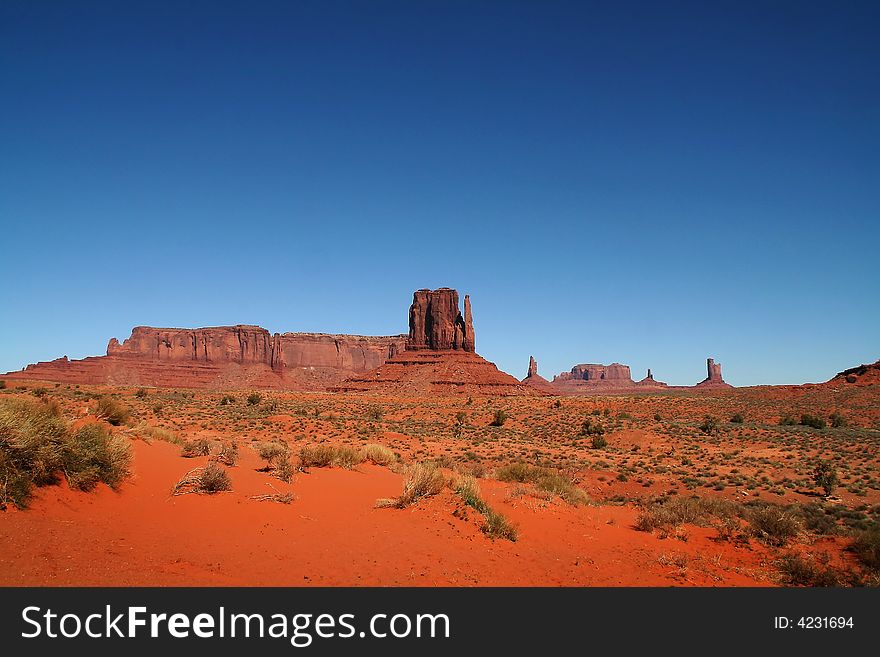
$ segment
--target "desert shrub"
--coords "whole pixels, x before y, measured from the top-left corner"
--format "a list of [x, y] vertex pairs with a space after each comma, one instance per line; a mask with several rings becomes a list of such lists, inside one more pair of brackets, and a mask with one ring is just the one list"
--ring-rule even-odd
[[153, 404], [151, 408], [152, 412], [157, 416], [161, 415], [161, 414], [164, 409], [164, 403], [160, 401]]
[[496, 470], [496, 477], [501, 481], [523, 483], [531, 483], [540, 490], [557, 496], [572, 505], [587, 503], [589, 499], [586, 492], [576, 486], [571, 479], [559, 473], [549, 469], [531, 465], [520, 462], [505, 465]]
[[45, 403], [8, 399], [0, 402], [0, 508], [9, 503], [25, 509], [35, 487], [58, 483], [60, 473], [64, 474], [72, 488], [88, 490], [101, 481], [116, 487], [127, 474], [130, 461], [130, 447], [125, 439], [112, 436], [106, 429], [95, 423], [85, 424], [74, 432], [54, 408]]
[[562, 404], [561, 400], [557, 399], [556, 399], [553, 404], [553, 408], [557, 409], [562, 408]]
[[152, 426], [145, 424], [141, 424], [135, 428], [135, 432], [144, 440], [148, 442], [151, 439], [159, 440], [173, 444], [179, 445], [183, 442], [178, 435], [171, 431], [160, 427]]
[[220, 406], [230, 405], [235, 403], [235, 397], [228, 394], [226, 394], [221, 397], [219, 404]]
[[265, 402], [261, 407], [261, 411], [266, 414], [273, 414], [277, 412], [279, 407], [277, 400], [271, 399]]
[[39, 397], [43, 397], [47, 395], [48, 394], [48, 390], [44, 387], [37, 387], [31, 390], [33, 395]]
[[388, 507], [405, 508], [414, 504], [423, 498], [435, 495], [441, 491], [445, 485], [445, 479], [441, 471], [434, 464], [420, 463], [409, 466], [405, 473], [403, 493], [398, 498], [377, 500], [377, 507]]
[[607, 439], [602, 435], [597, 435], [592, 437], [591, 442], [591, 449], [603, 449], [607, 447], [608, 443]]
[[356, 466], [364, 461], [364, 454], [359, 450], [346, 446], [342, 446], [334, 449], [332, 464], [345, 469], [352, 469]]
[[798, 422], [790, 415], [785, 415], [780, 418], [779, 422], [779, 426], [795, 426]]
[[253, 392], [248, 395], [246, 401], [249, 406], [255, 406], [259, 404], [262, 399], [262, 395], [257, 392]]
[[738, 412], [731, 416], [730, 421], [732, 423], [742, 424], [744, 421], [744, 415], [740, 412]]
[[112, 425], [117, 426], [122, 424], [130, 417], [130, 411], [123, 403], [109, 396], [105, 395], [98, 398], [95, 407], [95, 415], [100, 418], [104, 419]]
[[272, 476], [286, 483], [290, 483], [293, 478], [295, 471], [295, 469], [290, 460], [289, 452], [285, 452], [274, 461], [274, 466], [272, 470]]
[[237, 443], [233, 441], [229, 443], [224, 444], [216, 456], [217, 461], [227, 466], [231, 467], [236, 466], [239, 456], [239, 449]]
[[231, 490], [231, 482], [226, 471], [215, 462], [211, 462], [207, 466], [196, 468], [187, 473], [182, 479], [178, 481], [172, 489], [172, 495], [181, 495], [191, 493], [213, 494], [219, 492]]
[[289, 450], [286, 444], [278, 442], [264, 442], [259, 445], [258, 449], [258, 453], [261, 458], [267, 461], [267, 467], [271, 467], [272, 463], [282, 456], [288, 453]]
[[839, 479], [836, 467], [832, 462], [821, 460], [816, 465], [813, 472], [813, 481], [818, 487], [822, 488], [826, 496], [830, 496], [839, 482]]
[[508, 418], [507, 412], [502, 409], [497, 409], [494, 414], [492, 421], [490, 422], [490, 426], [497, 427], [502, 427]]
[[703, 433], [710, 434], [716, 432], [718, 429], [718, 422], [716, 418], [710, 416], [706, 416], [703, 421], [699, 426], [699, 428]]
[[139, 399], [143, 399], [147, 397], [148, 396], [148, 392], [146, 388], [140, 387], [135, 393], [135, 397]]
[[186, 440], [181, 447], [181, 456], [185, 458], [191, 458], [209, 455], [211, 447], [209, 441], [203, 438], [198, 439]]
[[584, 420], [580, 431], [580, 435], [587, 436], [599, 436], [605, 434], [605, 428], [601, 423], [595, 422], [589, 417]]
[[662, 417], [660, 413], [655, 413], [653, 417], [654, 417], [654, 420], [658, 422], [662, 421]]
[[314, 467], [328, 467], [333, 464], [335, 453], [334, 447], [328, 445], [319, 444], [312, 446], [303, 446], [300, 451], [299, 457], [302, 468]]
[[861, 531], [855, 535], [855, 539], [850, 548], [864, 566], [874, 571], [880, 571], [880, 527], [874, 526], [872, 529]]
[[382, 420], [383, 416], [383, 410], [381, 406], [373, 406], [368, 409], [367, 414], [368, 418], [372, 420], [377, 421]]
[[364, 460], [371, 462], [377, 465], [386, 466], [396, 461], [396, 457], [393, 451], [387, 447], [376, 444], [368, 444], [364, 447], [363, 454]]
[[801, 414], [800, 424], [804, 426], [808, 426], [817, 429], [822, 429], [826, 428], [826, 424], [825, 420], [817, 416], [809, 414]]
[[730, 539], [738, 528], [737, 514], [739, 509], [735, 503], [715, 498], [705, 498], [673, 496], [655, 502], [644, 508], [637, 518], [635, 526], [637, 530], [649, 532], [656, 530], [662, 538], [674, 534], [676, 529], [684, 524], [703, 526], [712, 524], [719, 528], [719, 532], [723, 538]]
[[799, 554], [792, 552], [785, 555], [776, 562], [784, 585], [791, 586], [824, 587], [834, 587], [839, 586], [843, 583], [840, 574], [832, 567], [827, 564], [819, 564], [805, 559]]
[[847, 422], [844, 416], [837, 412], [833, 412], [829, 417], [829, 419], [833, 428], [839, 428], [846, 427], [848, 423]]
[[779, 547], [783, 546], [798, 535], [802, 528], [801, 523], [794, 513], [773, 505], [767, 505], [750, 510], [747, 517], [752, 535], [769, 545]]
[[83, 425], [64, 442], [62, 455], [63, 469], [71, 488], [88, 491], [93, 489], [99, 482], [104, 482], [115, 489], [129, 474], [131, 455], [130, 445], [124, 438], [112, 435], [106, 427], [96, 423], [88, 423]]

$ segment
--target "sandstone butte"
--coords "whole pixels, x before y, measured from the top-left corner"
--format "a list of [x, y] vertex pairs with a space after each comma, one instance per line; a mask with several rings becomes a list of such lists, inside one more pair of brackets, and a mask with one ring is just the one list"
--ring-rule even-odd
[[340, 391], [371, 391], [395, 394], [446, 394], [539, 395], [543, 393], [500, 371], [494, 364], [475, 354], [475, 339], [470, 298], [466, 295], [464, 299], [464, 315], [459, 309], [458, 291], [447, 288], [432, 290], [421, 289], [415, 292], [409, 314], [409, 331], [404, 351], [392, 356], [382, 365], [372, 371], [349, 378], [332, 389]]
[[523, 383], [557, 395], [579, 395], [600, 394], [606, 392], [699, 389], [710, 388], [715, 390], [734, 387], [723, 381], [720, 363], [715, 363], [712, 358], [707, 359], [707, 378], [694, 386], [670, 386], [664, 382], [655, 380], [650, 368], [645, 377], [638, 381], [633, 381], [629, 366], [617, 362], [609, 365], [597, 364], [579, 364], [572, 367], [570, 371], [556, 375], [550, 382], [537, 374], [537, 362], [531, 356], [528, 373]]

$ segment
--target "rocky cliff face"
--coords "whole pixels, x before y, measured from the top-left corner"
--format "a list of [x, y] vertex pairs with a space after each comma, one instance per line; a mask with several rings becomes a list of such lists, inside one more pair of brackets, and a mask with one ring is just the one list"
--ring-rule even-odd
[[422, 350], [460, 350], [475, 353], [475, 340], [471, 308], [469, 296], [465, 296], [465, 314], [460, 313], [458, 291], [447, 288], [441, 288], [436, 290], [421, 289], [415, 292], [409, 314], [409, 337], [406, 344], [406, 349], [411, 351]]
[[29, 378], [73, 383], [228, 388], [323, 389], [357, 373], [373, 369], [404, 349], [406, 335], [376, 337], [307, 333], [272, 334], [259, 326], [237, 325], [194, 329], [159, 328], [142, 326], [133, 329], [132, 335], [121, 344], [114, 338], [109, 341], [106, 356], [71, 361], [66, 358], [30, 365], [23, 371], [9, 374], [9, 378]]

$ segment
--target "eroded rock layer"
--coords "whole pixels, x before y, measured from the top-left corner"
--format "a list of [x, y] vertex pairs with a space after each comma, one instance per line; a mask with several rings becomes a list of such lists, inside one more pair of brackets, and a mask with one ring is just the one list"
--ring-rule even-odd
[[136, 327], [129, 338], [120, 344], [115, 338], [110, 340], [106, 356], [72, 360], [65, 358], [30, 365], [20, 372], [8, 373], [6, 377], [44, 380], [72, 383], [208, 388], [324, 389], [352, 375], [373, 369], [405, 348], [406, 335], [376, 337], [310, 333], [270, 333], [261, 327], [246, 325], [193, 329]]

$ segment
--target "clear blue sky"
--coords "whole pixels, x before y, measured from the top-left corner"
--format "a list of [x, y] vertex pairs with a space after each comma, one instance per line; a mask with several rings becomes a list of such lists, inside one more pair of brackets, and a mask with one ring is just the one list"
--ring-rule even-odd
[[216, 2], [41, 2], [6, 0], [0, 6], [0, 263], [0, 373], [53, 357], [103, 354], [109, 337], [125, 338], [136, 324], [189, 327], [253, 322], [274, 331], [405, 333], [410, 293], [417, 288], [449, 286], [472, 295], [478, 352], [520, 378], [532, 354], [546, 377], [582, 362], [628, 362], [639, 379], [650, 366], [658, 379], [686, 385], [704, 378], [707, 355], [723, 362], [725, 378], [735, 385], [823, 381], [841, 369], [880, 358], [880, 38], [880, 3], [874, 2]]

